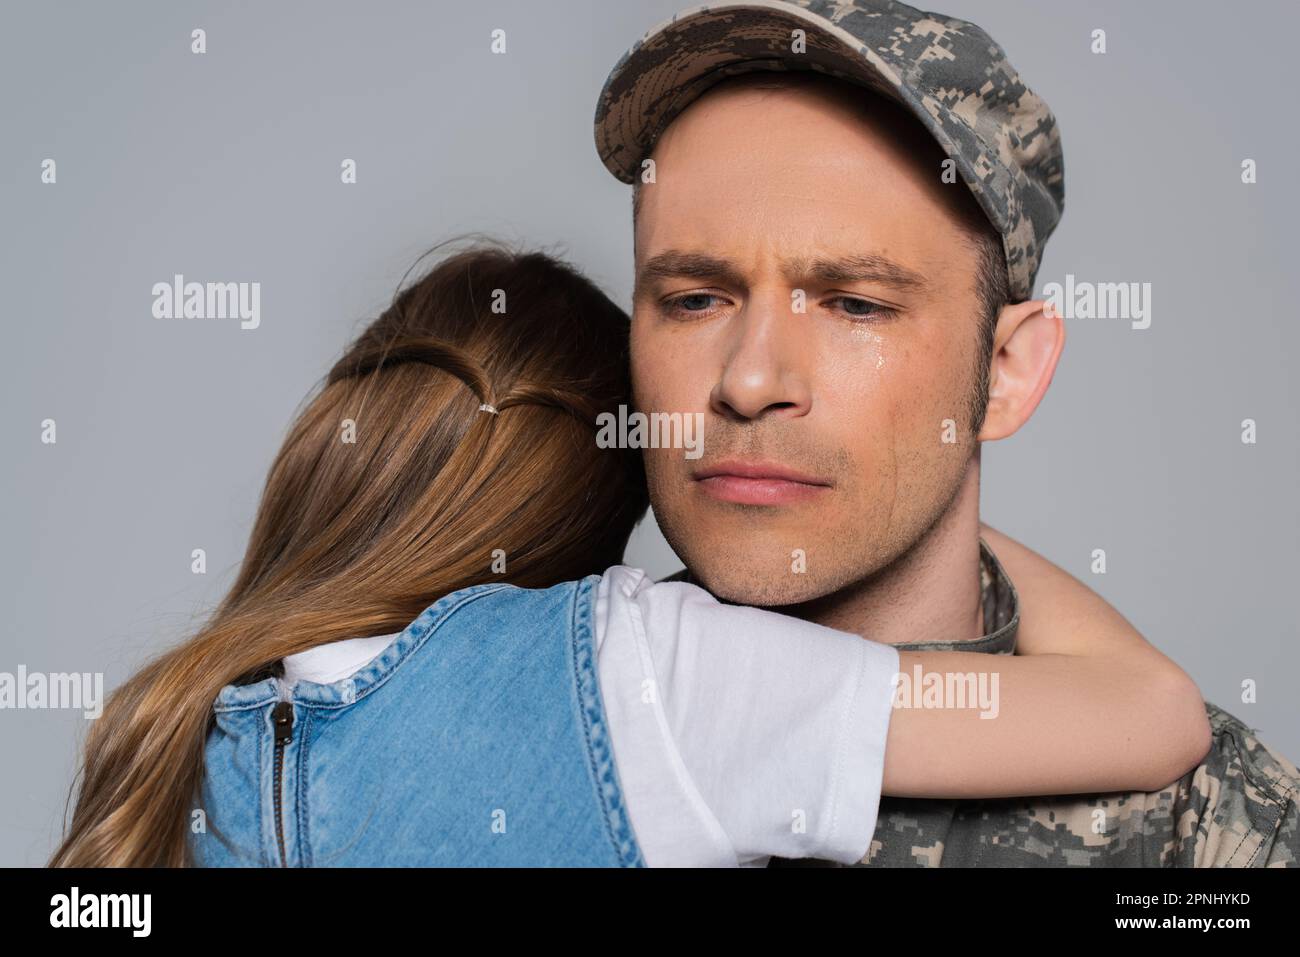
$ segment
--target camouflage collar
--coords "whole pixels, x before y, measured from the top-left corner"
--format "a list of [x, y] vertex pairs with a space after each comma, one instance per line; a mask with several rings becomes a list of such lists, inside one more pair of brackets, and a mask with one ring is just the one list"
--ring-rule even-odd
[[1019, 621], [1019, 607], [1018, 596], [1010, 579], [989, 546], [980, 539], [982, 597], [984, 620], [984, 635], [978, 639], [921, 641], [895, 644], [896, 649], [914, 651], [922, 650], [945, 651], [981, 652], [996, 654], [1014, 654]]
[[[982, 597], [984, 618], [984, 635], [978, 639], [934, 640], [895, 644], [896, 648], [903, 650], [929, 650], [979, 652], [998, 654], [1014, 654], [1019, 620], [1018, 596], [1011, 581], [987, 544], [980, 539]], [[698, 584], [688, 570], [684, 569], [668, 577], [663, 581], [683, 581]]]

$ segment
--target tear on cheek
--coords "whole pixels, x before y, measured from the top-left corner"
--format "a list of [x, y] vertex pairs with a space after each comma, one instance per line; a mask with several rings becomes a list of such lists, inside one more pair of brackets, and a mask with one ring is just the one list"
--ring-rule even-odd
[[879, 371], [883, 370], [886, 364], [886, 350], [883, 337], [868, 327], [860, 327], [853, 330], [853, 337], [861, 343], [862, 349], [860, 360], [862, 367]]

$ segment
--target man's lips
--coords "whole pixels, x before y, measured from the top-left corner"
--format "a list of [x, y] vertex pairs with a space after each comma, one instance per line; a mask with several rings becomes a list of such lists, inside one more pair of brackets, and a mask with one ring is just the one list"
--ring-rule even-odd
[[779, 463], [737, 459], [717, 462], [695, 472], [692, 476], [703, 493], [721, 501], [755, 505], [781, 505], [807, 500], [823, 493], [831, 487], [829, 481], [799, 471]]

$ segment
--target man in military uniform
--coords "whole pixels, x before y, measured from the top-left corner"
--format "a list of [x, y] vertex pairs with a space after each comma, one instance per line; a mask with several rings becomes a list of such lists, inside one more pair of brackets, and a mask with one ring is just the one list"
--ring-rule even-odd
[[[1014, 654], [1019, 613], [1014, 587], [978, 532], [979, 443], [1011, 435], [1030, 416], [1049, 381], [1063, 342], [1062, 322], [1032, 298], [1042, 247], [1059, 220], [1064, 198], [1063, 155], [1054, 117], [979, 26], [886, 0], [755, 0], [687, 10], [646, 34], [612, 69], [594, 117], [597, 149], [608, 170], [634, 189], [633, 379], [642, 408], [692, 408], [707, 387], [710, 464], [723, 452], [764, 480], [733, 482], [721, 492], [734, 508], [713, 508], [698, 487], [707, 474], [662, 450], [645, 455], [652, 502], [662, 530], [697, 580], [721, 599], [788, 610], [906, 648]], [[884, 798], [866, 866], [1300, 866], [1300, 773], [1232, 716], [1207, 702], [1213, 742], [1201, 765], [1160, 792], [969, 801]], [[802, 526], [783, 521], [783, 510], [746, 510], [746, 506], [814, 502]], [[954, 328], [972, 311], [984, 312], [977, 348]], [[662, 288], [688, 280], [696, 287], [669, 297]], [[656, 190], [649, 215], [637, 216], [646, 190]], [[919, 633], [951, 640], [909, 641]]]

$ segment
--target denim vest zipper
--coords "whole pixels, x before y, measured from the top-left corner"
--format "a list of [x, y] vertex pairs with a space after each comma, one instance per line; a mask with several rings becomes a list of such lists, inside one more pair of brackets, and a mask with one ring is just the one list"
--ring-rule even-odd
[[276, 704], [272, 714], [275, 739], [275, 749], [273, 767], [273, 793], [276, 834], [281, 866], [288, 867], [284, 833], [283, 810], [283, 769], [285, 748], [292, 740], [294, 713], [293, 705], [288, 701], [282, 700]]

